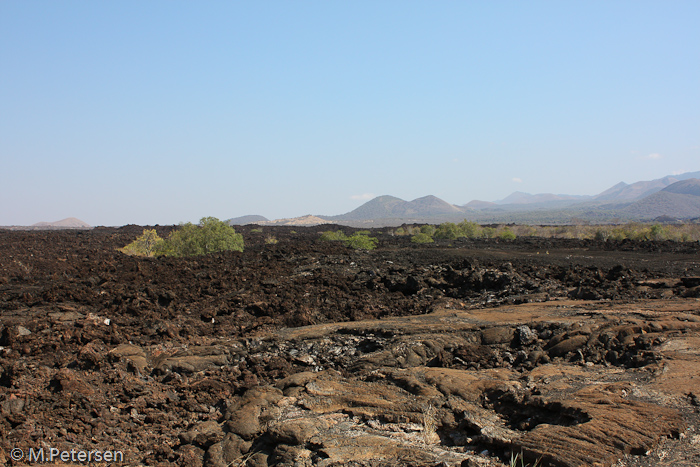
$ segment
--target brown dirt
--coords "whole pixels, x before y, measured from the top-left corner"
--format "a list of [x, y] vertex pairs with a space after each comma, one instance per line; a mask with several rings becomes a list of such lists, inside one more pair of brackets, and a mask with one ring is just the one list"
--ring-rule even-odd
[[[247, 251], [184, 259], [128, 257], [116, 251], [141, 233], [141, 226], [85, 231], [0, 231], [0, 465], [26, 465], [11, 458], [11, 449], [121, 450], [127, 465], [178, 465], [182, 466], [351, 465], [503, 465], [513, 453], [544, 466], [625, 465], [700, 465], [700, 245], [665, 242], [622, 243], [526, 238], [509, 243], [492, 240], [442, 242], [417, 247], [405, 237], [380, 236], [380, 248], [371, 252], [354, 252], [339, 244], [318, 242], [319, 233], [329, 227], [264, 227], [262, 234], [242, 226]], [[280, 241], [272, 246], [264, 242], [270, 234]], [[173, 227], [158, 227], [163, 236]]]

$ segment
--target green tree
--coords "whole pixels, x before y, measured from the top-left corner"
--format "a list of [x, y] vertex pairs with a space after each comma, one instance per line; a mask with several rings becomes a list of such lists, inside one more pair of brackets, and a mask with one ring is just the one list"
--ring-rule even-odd
[[159, 237], [155, 229], [148, 230], [144, 228], [142, 235], [132, 242], [119, 250], [120, 251], [128, 255], [141, 256], [146, 256], [150, 257], [158, 254], [160, 244], [164, 241], [161, 237]]

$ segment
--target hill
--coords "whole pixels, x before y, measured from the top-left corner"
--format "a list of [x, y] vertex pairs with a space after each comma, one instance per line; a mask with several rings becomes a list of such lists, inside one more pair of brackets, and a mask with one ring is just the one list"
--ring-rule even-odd
[[407, 202], [394, 196], [384, 195], [375, 198], [365, 203], [354, 210], [342, 215], [334, 216], [329, 216], [329, 219], [338, 220], [366, 220], [384, 218], [400, 217], [399, 213], [404, 213]]
[[590, 196], [583, 196], [547, 193], [532, 194], [516, 191], [504, 199], [494, 202], [499, 205], [512, 204], [544, 204], [552, 202], [571, 201], [578, 202], [587, 200], [591, 198]]
[[247, 216], [242, 216], [230, 219], [227, 221], [229, 225], [242, 225], [253, 224], [255, 223], [269, 221], [266, 217], [258, 215], [245, 215]]
[[659, 191], [672, 184], [677, 182], [682, 179], [674, 176], [667, 176], [659, 179], [648, 181], [641, 181], [630, 184], [621, 182], [607, 190], [593, 197], [595, 201], [616, 202], [627, 202], [639, 200], [643, 198]]
[[85, 222], [81, 220], [74, 217], [69, 217], [71, 218], [66, 218], [59, 221], [51, 222], [42, 222], [36, 223], [28, 227], [36, 229], [88, 229], [92, 227]]
[[696, 178], [692, 178], [677, 182], [663, 189], [662, 191], [670, 193], [683, 194], [696, 196], [700, 196], [700, 179]]
[[323, 218], [318, 216], [314, 216], [309, 214], [308, 215], [292, 218], [279, 219], [270, 221], [265, 221], [255, 222], [259, 225], [272, 226], [312, 226], [333, 223]]
[[604, 223], [608, 222], [652, 220], [663, 216], [676, 219], [688, 219], [700, 216], [700, 179], [691, 176], [700, 172], [692, 172], [684, 174], [628, 184], [622, 182], [595, 196], [556, 195], [548, 193], [533, 194], [516, 192], [497, 202], [472, 201], [460, 207], [431, 195], [422, 197], [409, 202], [393, 196], [386, 195], [377, 197], [345, 214], [336, 216], [321, 216], [325, 220], [353, 226], [388, 226], [406, 223], [439, 223], [447, 221], [457, 222], [464, 219], [485, 223], [561, 224], [581, 222]]
[[364, 221], [384, 219], [415, 219], [457, 216], [464, 216], [464, 210], [441, 199], [431, 195], [415, 199], [409, 202], [393, 196], [384, 195], [374, 198], [356, 209], [345, 214], [337, 216], [329, 216], [325, 219], [337, 221]]
[[700, 216], [700, 180], [696, 179], [688, 179], [674, 183], [663, 189], [629, 205], [620, 210], [621, 214], [644, 220], [648, 220], [660, 217], [668, 217], [682, 219], [687, 219]]
[[495, 202], [484, 201], [480, 200], [472, 200], [461, 207], [464, 209], [487, 209], [494, 208], [498, 206]]

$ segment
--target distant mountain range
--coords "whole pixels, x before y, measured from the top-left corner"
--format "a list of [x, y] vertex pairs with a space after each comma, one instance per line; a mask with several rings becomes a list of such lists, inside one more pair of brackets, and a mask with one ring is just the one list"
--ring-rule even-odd
[[230, 225], [241, 225], [254, 224], [260, 222], [265, 222], [269, 220], [266, 217], [258, 215], [246, 215], [227, 220]]
[[[259, 215], [248, 215], [227, 220], [232, 225], [258, 224], [263, 225], [287, 225], [308, 226], [326, 223], [363, 227], [397, 226], [406, 223], [439, 223], [447, 221], [458, 222], [465, 219], [485, 224], [494, 223], [562, 224], [586, 222], [595, 223], [612, 223], [634, 221], [700, 221], [700, 171], [696, 171], [628, 184], [621, 182], [598, 194], [590, 196], [544, 193], [535, 194], [515, 192], [501, 200], [493, 201], [473, 200], [463, 205], [456, 205], [431, 195], [408, 201], [389, 195], [379, 196], [345, 214], [332, 216], [308, 215], [296, 218], [271, 220]], [[53, 222], [41, 222], [28, 226], [5, 226], [1, 228], [19, 230], [62, 229], [91, 229], [90, 225], [79, 219], [72, 217]]]
[[[379, 196], [345, 214], [333, 216], [308, 216], [304, 218], [273, 221], [254, 221], [260, 224], [291, 225], [308, 225], [326, 222], [354, 226], [375, 227], [398, 225], [405, 223], [436, 223], [466, 219], [482, 223], [521, 223], [560, 224], [576, 222], [607, 223], [611, 222], [700, 219], [700, 171], [668, 176], [650, 181], [641, 181], [630, 184], [622, 182], [596, 195], [584, 196], [545, 193], [535, 194], [516, 192], [501, 200], [492, 202], [475, 200], [460, 206], [450, 203], [431, 195], [408, 201], [389, 195]], [[229, 221], [238, 223], [252, 216], [246, 216]]]
[[36, 223], [30, 226], [3, 226], [4, 229], [17, 230], [49, 230], [72, 229], [92, 229], [90, 225], [83, 221], [74, 217], [70, 217], [59, 221], [51, 222], [42, 222]]

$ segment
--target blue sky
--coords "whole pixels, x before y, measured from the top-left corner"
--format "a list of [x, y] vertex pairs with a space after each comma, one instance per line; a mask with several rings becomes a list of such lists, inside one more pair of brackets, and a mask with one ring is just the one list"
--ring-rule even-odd
[[621, 181], [647, 180], [700, 168], [700, 1], [591, 1], [342, 1], [198, 2], [172, 1], [17, 1], [0, 1], [0, 225], [19, 225], [77, 217], [93, 225], [170, 224], [212, 216], [224, 219], [253, 213], [275, 218], [314, 214], [339, 214], [352, 210], [375, 195], [389, 194], [408, 200], [431, 194], [455, 204], [504, 198], [513, 191], [596, 194]]

